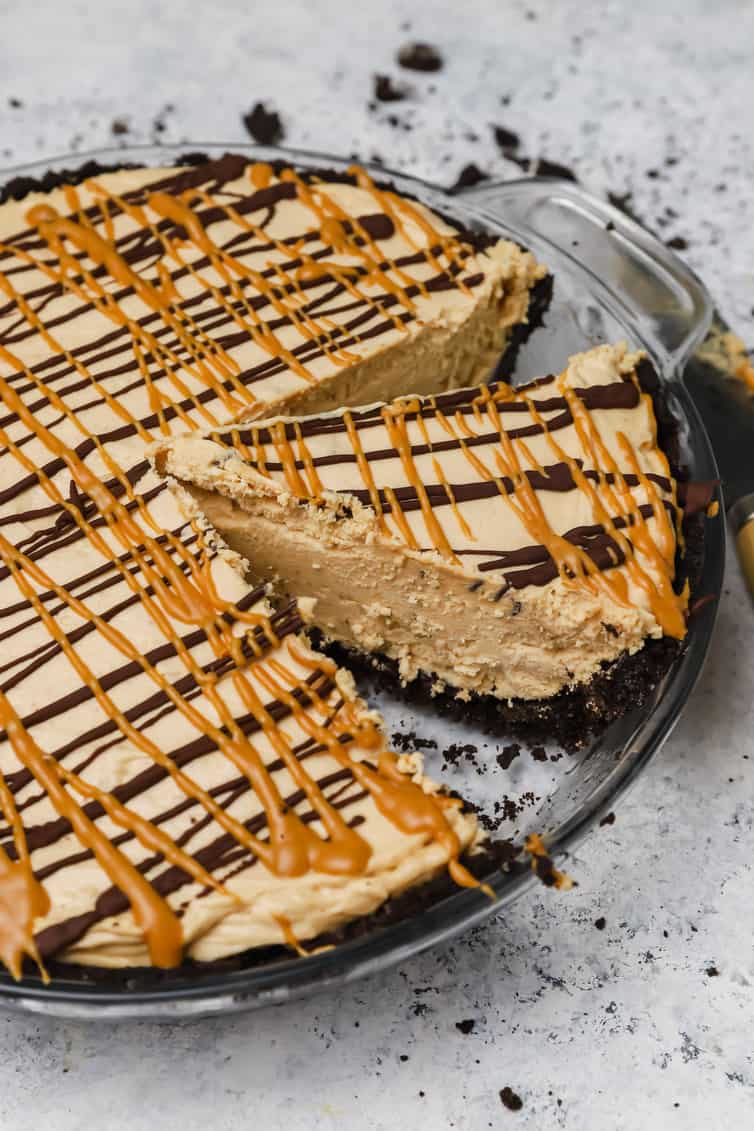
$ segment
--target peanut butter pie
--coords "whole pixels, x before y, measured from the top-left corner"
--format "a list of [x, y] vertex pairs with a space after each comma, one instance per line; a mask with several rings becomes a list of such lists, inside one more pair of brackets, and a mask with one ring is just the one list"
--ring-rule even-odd
[[[176, 966], [187, 955], [206, 961], [276, 942], [295, 947], [373, 912], [386, 900], [446, 870], [461, 884], [475, 883], [464, 862], [477, 837], [475, 818], [423, 777], [415, 759], [394, 757], [346, 673], [309, 647], [300, 632], [308, 601], [272, 607], [259, 583], [273, 561], [245, 562], [216, 532], [187, 491], [171, 487], [151, 469], [145, 451], [156, 441], [201, 428], [223, 437], [225, 422], [258, 418], [280, 410], [303, 412], [458, 387], [481, 378], [502, 349], [525, 330], [534, 292], [547, 284], [545, 269], [513, 243], [464, 232], [361, 172], [315, 175], [230, 157], [189, 167], [98, 173], [37, 192], [17, 181], [0, 212], [0, 805], [0, 959], [17, 976], [25, 958], [44, 971], [48, 958], [102, 966]], [[370, 525], [374, 526], [375, 582], [416, 519], [370, 511], [356, 490], [347, 535], [359, 554]], [[337, 504], [319, 505], [321, 478], [295, 466], [305, 448], [289, 450], [287, 432], [278, 457], [290, 465], [299, 498], [313, 548], [315, 528], [336, 518]], [[289, 521], [285, 476], [249, 466], [249, 478]], [[615, 620], [633, 633], [657, 623], [651, 608]], [[247, 451], [201, 443], [238, 461], [237, 483], [247, 483]], [[433, 579], [442, 560], [454, 585], [458, 568], [444, 548], [429, 555]], [[319, 607], [332, 617], [329, 579]], [[426, 661], [401, 643], [409, 664]]]

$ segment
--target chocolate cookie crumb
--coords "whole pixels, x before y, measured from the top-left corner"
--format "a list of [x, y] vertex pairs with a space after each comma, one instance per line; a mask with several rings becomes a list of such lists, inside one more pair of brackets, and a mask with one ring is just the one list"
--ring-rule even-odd
[[493, 125], [493, 133], [496, 143], [503, 153], [509, 150], [518, 148], [520, 141], [519, 136], [513, 131], [501, 126]]
[[385, 102], [394, 102], [404, 100], [408, 95], [408, 88], [402, 85], [398, 85], [394, 83], [390, 76], [379, 74], [374, 74], [374, 96], [378, 101]]
[[672, 238], [666, 241], [666, 246], [674, 250], [681, 251], [688, 249], [688, 243], [686, 239], [679, 235]]
[[166, 123], [165, 119], [167, 115], [173, 112], [174, 108], [173, 104], [166, 104], [160, 112], [155, 117], [152, 124], [152, 129], [154, 134], [162, 134], [166, 129]]
[[541, 746], [534, 746], [530, 752], [533, 759], [538, 762], [544, 762], [548, 760], [547, 751]]
[[609, 202], [630, 219], [643, 226], [643, 222], [633, 209], [633, 195], [630, 191], [620, 194], [612, 191], [608, 191], [607, 196]]
[[423, 72], [435, 72], [441, 70], [444, 64], [443, 58], [437, 50], [429, 44], [421, 43], [406, 44], [398, 51], [397, 60], [402, 67], [412, 70]]
[[611, 811], [607, 814], [600, 820], [599, 825], [601, 827], [613, 825], [615, 822], [615, 813]]
[[577, 178], [573, 171], [567, 166], [557, 162], [544, 158], [539, 158], [534, 162], [536, 175], [556, 177], [577, 183]]
[[455, 183], [450, 187], [449, 192], [453, 193], [465, 188], [472, 187], [484, 180], [488, 179], [489, 175], [478, 168], [475, 163], [470, 163], [462, 169]]
[[257, 142], [261, 144], [270, 145], [280, 142], [284, 136], [284, 131], [280, 117], [275, 111], [268, 110], [262, 102], [257, 102], [249, 113], [243, 116], [243, 123], [250, 136]]
[[116, 136], [127, 134], [129, 131], [129, 127], [127, 121], [122, 118], [115, 118], [111, 124], [111, 133]]
[[403, 732], [397, 731], [392, 733], [391, 738], [392, 745], [400, 752], [405, 752], [421, 750], [437, 749], [437, 741], [433, 739], [423, 739], [417, 735], [415, 731]]
[[502, 1104], [511, 1111], [518, 1111], [522, 1109], [523, 1103], [522, 1098], [507, 1085], [499, 1093]]
[[504, 746], [502, 750], [497, 756], [497, 761], [501, 768], [507, 771], [514, 760], [520, 753], [520, 746], [515, 743], [511, 743]]
[[605, 929], [606, 925], [606, 919], [604, 916], [600, 916], [594, 921], [594, 925], [597, 930], [601, 931]]
[[9, 106], [14, 109], [18, 109], [23, 107], [23, 102], [19, 98], [12, 96], [8, 100]]
[[475, 1025], [475, 1019], [466, 1019], [455, 1023], [457, 1029], [464, 1035], [468, 1035], [473, 1032]]
[[715, 965], [711, 965], [705, 970], [705, 974], [709, 977], [715, 977], [719, 976], [719, 971]]

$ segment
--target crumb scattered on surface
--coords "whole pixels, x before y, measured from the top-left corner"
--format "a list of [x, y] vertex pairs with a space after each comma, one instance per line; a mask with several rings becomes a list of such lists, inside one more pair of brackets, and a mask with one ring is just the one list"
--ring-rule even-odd
[[601, 819], [599, 823], [600, 827], [610, 826], [615, 823], [615, 814], [612, 810]]
[[493, 125], [493, 136], [498, 146], [503, 153], [507, 155], [507, 151], [517, 149], [520, 143], [519, 136], [513, 131], [505, 127], [497, 125]]
[[631, 191], [623, 193], [619, 193], [612, 191], [608, 191], [607, 196], [609, 203], [611, 204], [630, 219], [644, 227], [646, 227], [643, 220], [638, 215], [635, 211], [633, 205], [633, 195]]
[[404, 753], [411, 751], [437, 749], [438, 744], [436, 740], [432, 739], [425, 739], [418, 736], [414, 730], [406, 732], [400, 731], [393, 732], [391, 736], [391, 744], [397, 750]]
[[605, 929], [606, 925], [606, 919], [604, 916], [600, 916], [594, 921], [594, 925], [596, 929], [601, 931]]
[[505, 1086], [499, 1093], [502, 1104], [511, 1111], [517, 1111], [521, 1110], [523, 1106], [523, 1102], [520, 1096], [509, 1086]]
[[381, 74], [374, 74], [374, 96], [378, 101], [385, 102], [392, 102], [401, 101], [408, 97], [409, 91], [405, 85], [395, 83], [390, 76]]
[[449, 190], [451, 192], [456, 192], [464, 188], [472, 187], [484, 180], [488, 179], [489, 175], [472, 162], [463, 167], [456, 180]]
[[511, 743], [504, 746], [497, 756], [497, 761], [502, 770], [507, 771], [512, 763], [520, 754], [520, 746], [515, 743]]
[[683, 236], [678, 235], [671, 238], [666, 241], [666, 246], [674, 250], [681, 251], [688, 249], [688, 242]]
[[438, 50], [429, 44], [423, 43], [410, 43], [400, 48], [397, 55], [397, 61], [403, 67], [411, 70], [423, 72], [435, 72], [442, 69], [444, 61]]
[[129, 133], [129, 126], [127, 121], [123, 118], [115, 118], [111, 124], [111, 133], [116, 136], [120, 136]]
[[270, 145], [280, 142], [284, 136], [284, 131], [280, 117], [274, 110], [270, 110], [261, 102], [257, 102], [249, 113], [243, 116], [243, 123], [250, 136], [259, 144]]
[[468, 1035], [473, 1032], [476, 1023], [474, 1019], [465, 1019], [455, 1023], [455, 1027], [464, 1035]]

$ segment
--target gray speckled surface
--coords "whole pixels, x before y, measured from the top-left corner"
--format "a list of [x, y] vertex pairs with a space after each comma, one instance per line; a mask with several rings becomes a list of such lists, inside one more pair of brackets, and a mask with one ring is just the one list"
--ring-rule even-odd
[[[244, 1016], [172, 1028], [138, 1024], [107, 1028], [15, 1017], [0, 1017], [0, 1126], [11, 1131], [33, 1123], [66, 1131], [85, 1127], [269, 1129], [503, 1127], [603, 1129], [746, 1129], [754, 1124], [751, 1022], [754, 1003], [752, 826], [754, 819], [754, 616], [733, 560], [706, 673], [674, 735], [607, 827], [594, 832], [568, 864], [581, 886], [567, 894], [531, 891], [500, 921], [339, 995]], [[752, 129], [754, 4], [692, 0], [425, 3], [385, 2], [368, 6], [332, 2], [199, 5], [140, 0], [129, 3], [0, 3], [0, 149], [3, 165], [109, 143], [113, 118], [127, 120], [125, 141], [242, 139], [241, 114], [262, 97], [281, 111], [290, 144], [384, 157], [386, 162], [449, 183], [469, 160], [494, 174], [516, 175], [495, 149], [490, 123], [519, 133], [522, 152], [565, 162], [594, 190], [632, 191], [635, 210], [654, 228], [688, 240], [687, 258], [704, 277], [736, 330], [751, 341], [754, 296], [754, 133]], [[367, 111], [373, 71], [396, 74], [394, 49], [409, 37], [429, 40], [443, 51], [447, 66], [438, 75], [401, 75], [416, 91], [412, 99]], [[520, 1113], [503, 1108], [498, 1091], [508, 1084], [523, 1098]], [[476, 1022], [467, 1036], [455, 1024], [467, 1018]]]

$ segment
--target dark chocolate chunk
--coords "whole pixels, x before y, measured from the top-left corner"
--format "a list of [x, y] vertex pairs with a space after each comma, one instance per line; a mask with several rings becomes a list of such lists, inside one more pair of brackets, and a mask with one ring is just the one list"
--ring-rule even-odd
[[455, 1023], [457, 1029], [464, 1035], [468, 1035], [473, 1032], [476, 1023], [474, 1019], [466, 1019]]
[[601, 931], [605, 929], [606, 925], [606, 919], [604, 916], [600, 916], [594, 921], [594, 925], [596, 929]]
[[257, 102], [249, 113], [243, 116], [243, 123], [250, 136], [259, 144], [272, 145], [281, 141], [284, 136], [284, 131], [280, 117], [275, 111], [268, 110], [262, 102]]

